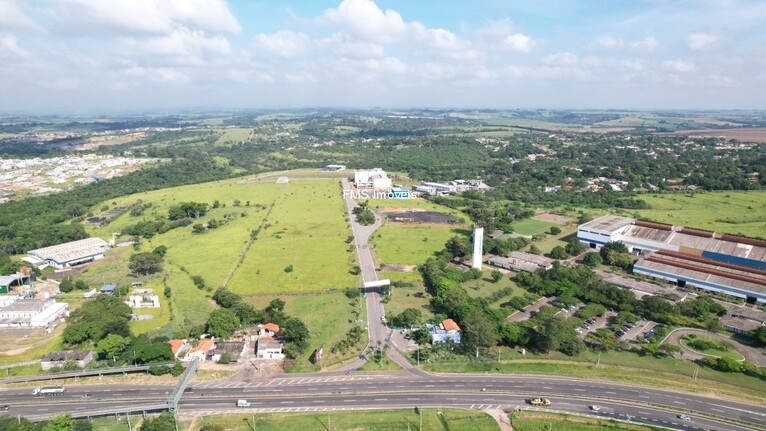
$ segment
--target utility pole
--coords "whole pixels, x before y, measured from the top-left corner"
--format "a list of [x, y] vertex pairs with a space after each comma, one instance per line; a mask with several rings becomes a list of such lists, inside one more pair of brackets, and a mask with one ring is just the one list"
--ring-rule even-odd
[[132, 426], [130, 420], [129, 412], [126, 412], [126, 416], [129, 428], [129, 431], [132, 431]]
[[417, 365], [419, 368], [419, 354], [420, 346], [418, 343], [417, 356]]
[[253, 431], [256, 431], [255, 417], [255, 413], [252, 414], [253, 427]]
[[330, 419], [330, 413], [328, 410], [327, 414], [328, 422], [328, 431], [332, 431], [332, 429]]
[[599, 351], [597, 359], [596, 365], [599, 365], [600, 364], [601, 352]]
[[423, 431], [423, 425], [422, 410], [422, 406], [420, 406], [418, 410], [419, 412], [420, 425], [419, 426], [419, 431]]

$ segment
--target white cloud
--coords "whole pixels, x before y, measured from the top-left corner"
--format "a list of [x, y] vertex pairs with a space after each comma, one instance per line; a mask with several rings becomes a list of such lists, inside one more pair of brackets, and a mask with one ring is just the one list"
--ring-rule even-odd
[[27, 16], [22, 9], [22, 6], [17, 1], [9, 0], [0, 0], [0, 29], [9, 30], [38, 30], [41, 28]]
[[127, 78], [139, 78], [141, 81], [146, 80], [164, 83], [171, 83], [181, 85], [188, 83], [191, 80], [189, 76], [176, 68], [162, 67], [145, 67], [134, 64], [128, 64], [125, 68], [119, 71], [119, 74]]
[[688, 48], [695, 51], [707, 51], [718, 47], [721, 41], [721, 37], [717, 35], [706, 33], [692, 33], [687, 36]]
[[662, 64], [664, 68], [672, 72], [684, 73], [688, 73], [696, 71], [696, 67], [693, 62], [679, 59], [672, 60], [664, 61]]
[[531, 38], [531, 37], [521, 33], [515, 33], [502, 38], [501, 47], [513, 52], [522, 53], [530, 53], [534, 49], [538, 42]]
[[295, 58], [304, 54], [310, 41], [307, 35], [289, 30], [283, 30], [270, 34], [260, 34], [255, 37], [255, 43], [257, 47], [265, 51], [276, 55], [282, 58]]
[[376, 3], [370, 0], [343, 0], [337, 8], [325, 10], [320, 20], [335, 27], [340, 31], [345, 32], [355, 37], [368, 41], [386, 44], [402, 39], [408, 31], [408, 26], [397, 11], [390, 10], [382, 11]]
[[193, 31], [183, 28], [166, 35], [143, 38], [122, 38], [120, 45], [126, 53], [135, 56], [148, 56], [152, 63], [164, 63], [186, 65], [204, 65], [216, 57], [225, 56], [231, 53], [231, 48], [227, 39], [221, 36], [209, 37], [201, 31]]
[[595, 38], [594, 43], [602, 47], [607, 48], [617, 48], [622, 47], [624, 43], [622, 39], [612, 36], [607, 35], [603, 35]]
[[16, 39], [14, 35], [4, 35], [0, 37], [0, 58], [13, 59], [25, 58], [29, 58], [30, 54], [19, 46]]
[[559, 53], [547, 56], [544, 60], [544, 63], [551, 66], [560, 67], [572, 67], [578, 64], [578, 57], [574, 54], [567, 52], [563, 53]]
[[659, 41], [655, 38], [651, 36], [645, 38], [632, 43], [631, 44], [631, 48], [637, 51], [646, 52], [653, 52], [657, 49], [659, 45]]
[[227, 4], [221, 0], [112, 0], [108, 1], [96, 0], [60, 0], [52, 9], [53, 18], [60, 28], [75, 34], [86, 34], [94, 31], [128, 35], [169, 33], [180, 27], [187, 27], [215, 33], [238, 34], [241, 30], [239, 23], [229, 10]]
[[382, 44], [365, 41], [359, 41], [346, 34], [340, 33], [335, 33], [330, 37], [322, 39], [321, 42], [322, 46], [339, 58], [364, 59], [382, 57], [384, 54], [384, 47]]

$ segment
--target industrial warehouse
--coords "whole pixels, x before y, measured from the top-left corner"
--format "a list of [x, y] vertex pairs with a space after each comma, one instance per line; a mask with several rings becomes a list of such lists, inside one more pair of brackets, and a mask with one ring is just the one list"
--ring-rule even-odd
[[28, 255], [24, 260], [41, 268], [49, 265], [58, 269], [62, 269], [103, 258], [106, 251], [109, 247], [108, 243], [100, 238], [86, 238], [86, 239], [65, 243], [43, 248], [27, 251]]
[[623, 242], [631, 252], [641, 257], [633, 266], [634, 273], [671, 281], [681, 286], [688, 285], [745, 299], [749, 303], [766, 302], [766, 241], [751, 238], [640, 220], [613, 215], [607, 215], [579, 226], [577, 236], [581, 242], [596, 250], [608, 242]]

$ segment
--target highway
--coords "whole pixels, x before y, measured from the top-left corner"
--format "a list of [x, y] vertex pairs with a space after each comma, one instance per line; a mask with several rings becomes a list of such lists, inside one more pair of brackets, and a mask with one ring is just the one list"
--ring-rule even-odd
[[[236, 399], [249, 399], [257, 412], [284, 411], [309, 411], [369, 408], [399, 408], [420, 405], [430, 407], [492, 408], [514, 409], [527, 406], [523, 400], [532, 396], [547, 396], [554, 402], [550, 409], [575, 413], [588, 413], [588, 405], [597, 404], [603, 408], [590, 414], [647, 423], [679, 429], [736, 430], [755, 429], [700, 416], [700, 412], [766, 428], [766, 408], [691, 394], [593, 381], [555, 377], [498, 375], [417, 375], [407, 372], [383, 372], [283, 377], [244, 384], [221, 381], [193, 383], [183, 397], [179, 407], [180, 413], [199, 412], [212, 413], [243, 412], [247, 409], [235, 409]], [[165, 401], [172, 387], [168, 385], [92, 385], [67, 387], [67, 393], [61, 397], [36, 398], [31, 395], [31, 389], [11, 389], [0, 392], [0, 404], [9, 405], [8, 414], [39, 418], [66, 412], [85, 416], [88, 411], [112, 407], [126, 411], [132, 406]], [[692, 421], [680, 421], [675, 416], [683, 412], [692, 417]], [[81, 398], [85, 393], [92, 395], [88, 400]]]
[[[741, 430], [766, 429], [766, 407], [705, 396], [631, 385], [561, 377], [491, 374], [430, 374], [416, 368], [392, 347], [387, 350], [389, 356], [404, 367], [403, 371], [365, 373], [356, 371], [367, 359], [361, 358], [341, 369], [321, 373], [288, 375], [271, 378], [235, 379], [190, 383], [179, 404], [179, 414], [196, 413], [204, 414], [333, 411], [357, 409], [408, 408], [419, 406], [430, 408], [502, 409], [508, 411], [520, 408], [533, 408], [524, 401], [531, 397], [543, 396], [552, 400], [552, 406], [537, 409], [590, 415], [682, 430]], [[162, 409], [173, 389], [173, 385], [138, 384], [134, 385], [114, 384], [110, 385], [69, 385], [65, 394], [57, 397], [33, 397], [31, 388], [0, 388], [0, 404], [9, 407], [0, 414], [19, 415], [38, 420], [65, 413], [78, 417], [87, 417], [89, 412], [140, 413], [142, 408]], [[350, 212], [356, 203], [349, 197], [346, 201], [352, 225], [363, 279], [368, 282], [376, 279], [375, 267], [367, 242], [371, 234], [381, 224], [380, 216], [372, 226], [359, 226]], [[389, 333], [388, 327], [380, 322], [385, 310], [378, 292], [366, 292], [369, 340], [368, 349], [382, 347]], [[251, 409], [236, 408], [236, 400], [247, 399], [253, 404]], [[677, 416], [683, 413], [692, 417], [689, 421], [680, 420]], [[600, 406], [599, 412], [588, 408], [593, 404]]]

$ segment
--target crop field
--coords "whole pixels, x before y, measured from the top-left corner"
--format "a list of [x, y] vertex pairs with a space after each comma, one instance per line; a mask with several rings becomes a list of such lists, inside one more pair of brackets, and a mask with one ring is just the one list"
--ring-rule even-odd
[[514, 228], [514, 232], [523, 235], [529, 235], [533, 236], [547, 231], [553, 226], [557, 226], [556, 224], [534, 219], [525, 219], [520, 221], [512, 223], [512, 227]]
[[[296, 429], [307, 431], [325, 431], [330, 429], [340, 431], [378, 431], [418, 429], [421, 417], [414, 409], [403, 409], [401, 410], [343, 411], [306, 413], [293, 413], [259, 414], [255, 416], [255, 427], [253, 427], [251, 415], [208, 416], [197, 420], [195, 427], [187, 431], [197, 431], [206, 424], [222, 424], [227, 431], [251, 431], [255, 429], [262, 431]], [[423, 430], [477, 431], [495, 431], [499, 429], [495, 420], [483, 412], [471, 410], [425, 408], [422, 412]]]
[[687, 194], [645, 194], [639, 197], [644, 200], [652, 207], [648, 210], [635, 210], [644, 218], [655, 221], [734, 234], [742, 234], [747, 236], [766, 237], [766, 192], [760, 191], [729, 191], [725, 192], [698, 192], [693, 195]]

